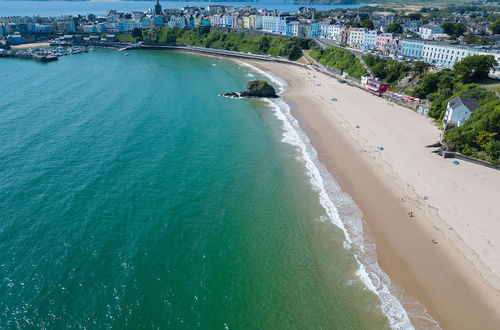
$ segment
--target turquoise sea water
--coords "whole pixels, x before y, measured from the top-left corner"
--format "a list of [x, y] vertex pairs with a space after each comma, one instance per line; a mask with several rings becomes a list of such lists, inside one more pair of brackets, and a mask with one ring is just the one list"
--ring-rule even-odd
[[0, 328], [29, 327], [63, 328], [68, 327], [102, 328], [109, 327], [188, 329], [383, 329], [389, 326], [381, 307], [381, 299], [367, 288], [356, 273], [360, 268], [351, 249], [347, 249], [343, 232], [329, 221], [298, 148], [282, 141], [286, 126], [276, 115], [276, 109], [262, 101], [226, 99], [217, 95], [223, 92], [241, 90], [252, 77], [248, 70], [229, 61], [172, 52], [133, 52], [127, 57], [120, 52], [102, 50], [63, 58], [57, 62], [43, 64], [28, 60], [2, 59], [0, 65], [0, 252]]

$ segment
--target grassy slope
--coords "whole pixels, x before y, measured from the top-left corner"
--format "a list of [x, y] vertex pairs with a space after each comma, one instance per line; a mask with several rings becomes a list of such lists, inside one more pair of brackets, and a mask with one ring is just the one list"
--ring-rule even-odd
[[366, 75], [367, 73], [365, 69], [357, 58], [348, 50], [343, 49], [335, 47], [328, 47], [323, 50], [314, 50], [308, 53], [310, 56], [317, 60], [322, 64], [345, 72], [349, 75], [356, 78], [360, 78], [362, 75]]
[[121, 42], [134, 42], [137, 40], [129, 34], [120, 34], [116, 36], [117, 40]]
[[314, 44], [311, 39], [299, 38], [293, 38], [274, 36], [255, 36], [249, 35], [239, 32], [224, 32], [200, 28], [188, 30], [172, 29], [162, 28], [158, 30], [154, 29], [145, 31], [143, 34], [146, 41], [170, 44], [180, 44], [235, 51], [245, 52], [249, 52], [257, 54], [267, 54], [273, 56], [280, 56], [287, 57], [292, 60], [295, 60], [302, 56], [301, 48], [308, 49]]

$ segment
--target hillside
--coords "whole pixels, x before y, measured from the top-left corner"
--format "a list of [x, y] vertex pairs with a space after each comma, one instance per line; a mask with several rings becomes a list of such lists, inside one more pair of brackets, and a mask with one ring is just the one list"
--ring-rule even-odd
[[357, 78], [367, 74], [365, 69], [360, 62], [353, 53], [348, 50], [336, 47], [327, 47], [326, 49], [320, 50], [314, 50], [309, 53], [310, 56], [315, 59], [322, 64], [347, 73], [350, 76]]
[[[200, 27], [189, 30], [161, 28], [142, 31], [137, 31], [142, 35], [136, 39], [141, 39], [145, 42], [151, 44], [184, 45], [195, 46], [226, 50], [285, 57], [291, 60], [296, 60], [302, 56], [302, 49], [309, 49], [316, 44], [310, 39], [304, 38], [272, 36], [254, 36], [245, 34], [241, 32], [229, 32], [219, 31], [207, 28]], [[130, 41], [131, 35], [127, 34], [123, 34], [117, 36], [120, 41]]]

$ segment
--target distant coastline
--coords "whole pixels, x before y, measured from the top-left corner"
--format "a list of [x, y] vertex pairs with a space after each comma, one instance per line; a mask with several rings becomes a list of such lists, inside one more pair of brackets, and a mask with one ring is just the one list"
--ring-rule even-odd
[[[5, 1], [14, 2], [23, 1], [44, 2], [133, 2], [137, 1], [142, 2], [153, 2], [156, 0], [0, 0], [1, 1]], [[215, 0], [217, 1], [209, 0], [169, 0], [169, 2], [259, 2], [259, 0]]]

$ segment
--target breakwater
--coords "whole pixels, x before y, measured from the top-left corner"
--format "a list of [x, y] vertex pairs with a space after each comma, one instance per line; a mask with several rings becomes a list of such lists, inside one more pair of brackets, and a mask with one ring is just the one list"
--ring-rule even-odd
[[9, 58], [29, 59], [34, 60], [38, 62], [46, 62], [57, 61], [58, 57], [53, 55], [49, 55], [47, 56], [43, 55], [31, 54], [20, 53], [12, 52], [0, 52], [0, 57]]

